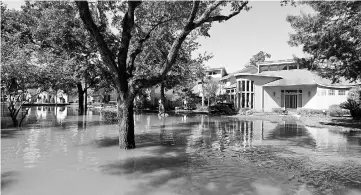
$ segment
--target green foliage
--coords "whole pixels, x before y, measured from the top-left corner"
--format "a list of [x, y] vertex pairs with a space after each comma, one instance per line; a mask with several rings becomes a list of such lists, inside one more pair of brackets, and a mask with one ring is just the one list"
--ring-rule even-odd
[[328, 110], [328, 113], [330, 116], [339, 117], [347, 115], [350, 115], [350, 111], [346, 109], [343, 109], [339, 106], [341, 105], [331, 105]]
[[203, 92], [204, 96], [210, 100], [216, 98], [218, 90], [219, 90], [219, 82], [215, 80], [214, 81], [211, 77], [207, 77], [202, 84], [203, 90]]
[[296, 32], [291, 34], [289, 44], [292, 46], [298, 46], [302, 45], [303, 51], [310, 55], [310, 57], [303, 59], [296, 58], [299, 62], [311, 69], [317, 70], [322, 77], [328, 78], [335, 82], [339, 81], [340, 78], [343, 77], [351, 81], [361, 81], [361, 19], [361, 1], [302, 1], [301, 3], [311, 6], [316, 12], [315, 14], [303, 14], [300, 16], [288, 16], [287, 20]]
[[279, 114], [283, 114], [284, 113], [284, 109], [282, 108], [272, 108], [272, 112]]
[[241, 108], [240, 110], [239, 108], [238, 114], [241, 115], [251, 115], [257, 112], [253, 109], [247, 108]]
[[217, 103], [218, 102], [223, 102], [227, 101], [229, 97], [228, 96], [227, 94], [221, 94], [217, 95], [215, 99]]
[[119, 121], [118, 112], [116, 108], [104, 108], [106, 109], [102, 109], [100, 112], [101, 115], [103, 120], [104, 121], [108, 123], [117, 123]]
[[209, 110], [208, 106], [203, 106], [200, 104], [196, 104], [196, 110], [199, 111], [204, 112], [208, 112]]
[[349, 110], [352, 117], [356, 119], [361, 118], [361, 87], [359, 86], [358, 86], [350, 89], [348, 93], [347, 101], [341, 104], [340, 107], [344, 109], [348, 109]]
[[300, 108], [302, 109], [297, 109], [297, 114], [303, 116], [316, 116], [325, 115], [327, 114], [326, 110], [316, 109]]
[[258, 61], [259, 62], [263, 62], [267, 59], [265, 58], [270, 58], [271, 56], [271, 55], [265, 52], [261, 51], [257, 53], [258, 54], [253, 55], [248, 64], [245, 65], [248, 66], [257, 66]]
[[233, 115], [237, 113], [228, 106], [223, 104], [215, 104], [217, 105], [210, 106], [209, 109], [209, 113], [213, 115]]

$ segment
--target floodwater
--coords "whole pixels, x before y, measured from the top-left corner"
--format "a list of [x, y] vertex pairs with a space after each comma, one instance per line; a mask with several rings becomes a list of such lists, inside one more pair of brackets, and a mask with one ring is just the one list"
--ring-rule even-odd
[[22, 130], [10, 129], [3, 129], [1, 141], [1, 174], [2, 194], [21, 195], [62, 195], [66, 194], [89, 195], [114, 195], [173, 194], [198, 195], [202, 194], [229, 195], [265, 195], [296, 194], [300, 195], [317, 194], [333, 194], [352, 195], [361, 194], [361, 134], [356, 132], [342, 134], [324, 129], [306, 127], [293, 123], [273, 123], [265, 121], [245, 121], [224, 117], [210, 117], [202, 115], [174, 115], [161, 119], [155, 114], [135, 114], [137, 149], [126, 151], [119, 149], [117, 141], [117, 125], [103, 123], [98, 112], [91, 111], [85, 116], [77, 116], [74, 107], [53, 108], [55, 107], [33, 107]]

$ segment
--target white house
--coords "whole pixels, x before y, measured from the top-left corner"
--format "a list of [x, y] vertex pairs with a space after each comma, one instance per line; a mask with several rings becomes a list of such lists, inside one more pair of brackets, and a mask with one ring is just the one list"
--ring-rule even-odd
[[300, 108], [321, 109], [328, 109], [330, 105], [339, 104], [346, 101], [348, 90], [353, 87], [361, 83], [351, 83], [343, 80], [339, 83], [332, 84], [330, 80], [318, 76], [317, 73], [310, 71], [291, 60], [280, 60], [278, 61], [267, 61], [258, 64], [258, 72], [243, 72], [235, 74], [237, 82], [236, 103], [237, 107], [242, 108], [249, 108], [266, 111], [270, 111], [274, 108], [296, 109]]

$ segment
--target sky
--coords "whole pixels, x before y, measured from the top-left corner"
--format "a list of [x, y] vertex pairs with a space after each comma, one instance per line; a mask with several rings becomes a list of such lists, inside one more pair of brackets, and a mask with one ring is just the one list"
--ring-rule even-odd
[[[281, 6], [279, 1], [250, 1], [249, 5], [253, 7], [248, 12], [244, 11], [227, 21], [222, 23], [213, 23], [209, 33], [211, 37], [202, 37], [198, 39], [201, 46], [198, 51], [193, 53], [195, 56], [205, 52], [213, 54], [213, 58], [206, 62], [206, 66], [213, 68], [221, 67], [225, 67], [228, 73], [242, 69], [252, 56], [261, 51], [271, 54], [271, 58], [266, 60], [277, 60], [292, 59], [294, 55], [301, 57], [305, 55], [302, 51], [302, 47], [292, 47], [288, 45], [289, 33], [294, 32], [290, 25], [286, 20], [287, 15], [298, 15], [302, 12], [307, 13], [313, 12], [310, 7], [299, 5], [295, 7], [291, 6]], [[10, 8], [19, 9], [25, 1], [3, 1]]]

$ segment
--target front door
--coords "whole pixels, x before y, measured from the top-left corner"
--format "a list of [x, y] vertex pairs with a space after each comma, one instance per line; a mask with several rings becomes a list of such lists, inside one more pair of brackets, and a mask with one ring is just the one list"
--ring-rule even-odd
[[285, 95], [285, 108], [287, 108], [296, 109], [297, 107], [297, 95]]

